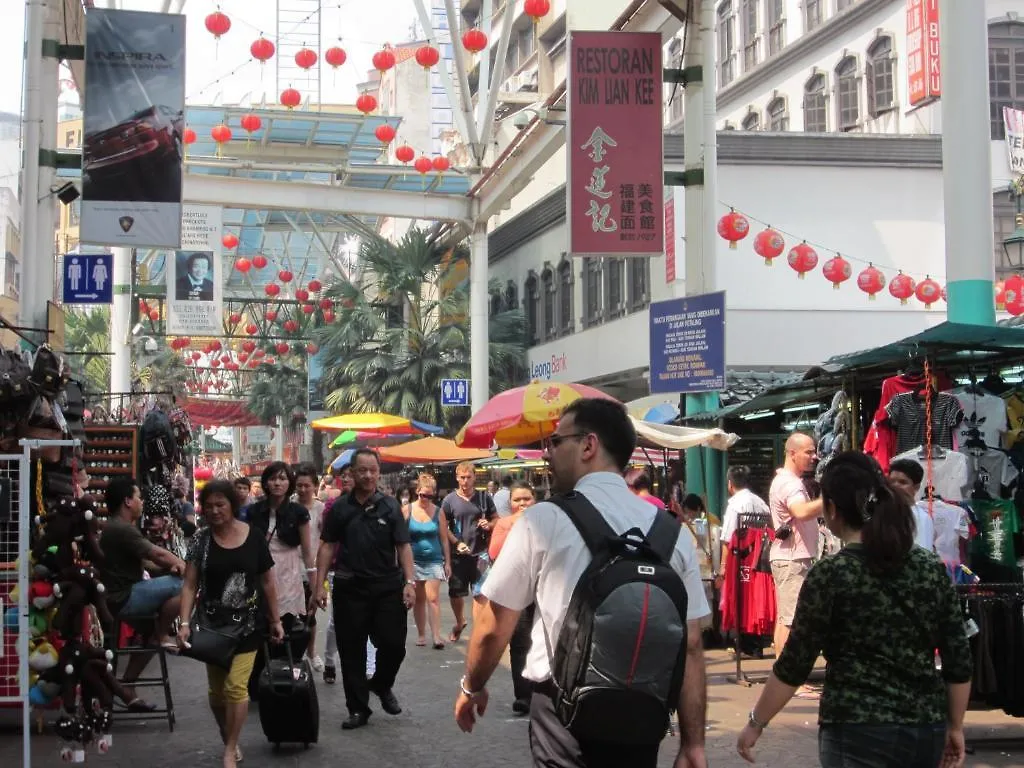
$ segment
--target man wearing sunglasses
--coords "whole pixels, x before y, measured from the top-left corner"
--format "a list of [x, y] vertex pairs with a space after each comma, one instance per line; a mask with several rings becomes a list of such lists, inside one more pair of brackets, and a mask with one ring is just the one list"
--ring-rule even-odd
[[[601, 741], [580, 741], [562, 723], [554, 707], [550, 649], [556, 648], [574, 590], [592, 558], [582, 536], [563, 510], [554, 503], [542, 502], [528, 509], [511, 532], [481, 591], [488, 601], [478, 612], [469, 645], [466, 668], [455, 707], [456, 722], [465, 731], [470, 731], [487, 706], [486, 684], [501, 658], [523, 609], [535, 603], [537, 613], [523, 676], [535, 685], [531, 705], [530, 742], [534, 763], [552, 768], [623, 766], [655, 768], [659, 743], [625, 744], [616, 742], [614, 728]], [[630, 491], [622, 475], [634, 450], [637, 436], [623, 405], [606, 399], [579, 399], [566, 408], [543, 453], [551, 472], [553, 489], [560, 494], [574, 490], [583, 495], [618, 535], [635, 528], [649, 532], [659, 510]], [[700, 577], [699, 562], [691, 536], [678, 536], [669, 563], [687, 592], [685, 673], [677, 699], [682, 742], [674, 768], [705, 768], [704, 739], [706, 715], [706, 684], [700, 620], [710, 613]]]

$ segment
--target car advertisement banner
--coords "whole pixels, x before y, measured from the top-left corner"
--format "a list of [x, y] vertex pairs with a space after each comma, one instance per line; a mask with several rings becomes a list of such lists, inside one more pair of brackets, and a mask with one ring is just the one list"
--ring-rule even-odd
[[169, 333], [187, 335], [222, 334], [222, 299], [223, 281], [221, 256], [222, 210], [219, 206], [189, 206], [184, 207], [181, 223], [181, 249], [174, 251], [167, 261], [167, 328]]
[[91, 8], [86, 17], [86, 79], [83, 120], [81, 239], [86, 242], [128, 247], [179, 248], [181, 241], [184, 108], [185, 94], [185, 16]]

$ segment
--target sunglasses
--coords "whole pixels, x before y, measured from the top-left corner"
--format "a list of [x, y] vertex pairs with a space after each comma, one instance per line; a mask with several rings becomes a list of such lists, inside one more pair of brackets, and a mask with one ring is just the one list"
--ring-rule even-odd
[[589, 433], [580, 432], [575, 433], [563, 434], [552, 434], [547, 440], [547, 441], [551, 448], [557, 449], [564, 441], [571, 439], [578, 439], [586, 436]]
[[433, 494], [429, 493], [417, 493], [418, 498], [424, 499], [428, 499], [433, 497]]

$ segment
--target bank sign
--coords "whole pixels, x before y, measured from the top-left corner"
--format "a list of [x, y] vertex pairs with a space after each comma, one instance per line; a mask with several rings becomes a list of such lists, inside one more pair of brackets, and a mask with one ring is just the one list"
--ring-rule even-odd
[[564, 380], [568, 373], [569, 367], [567, 354], [553, 354], [547, 357], [529, 360], [529, 379], [533, 381]]
[[650, 393], [695, 393], [721, 390], [725, 385], [725, 292], [712, 293], [652, 303], [650, 307]]

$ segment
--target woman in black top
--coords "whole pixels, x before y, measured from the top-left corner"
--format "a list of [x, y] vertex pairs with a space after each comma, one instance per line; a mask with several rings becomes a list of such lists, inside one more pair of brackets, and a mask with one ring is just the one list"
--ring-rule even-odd
[[285, 636], [278, 612], [273, 562], [266, 542], [258, 530], [238, 519], [238, 498], [230, 481], [218, 480], [205, 484], [198, 497], [208, 526], [196, 533], [190, 543], [180, 608], [181, 625], [177, 639], [179, 647], [185, 647], [191, 634], [190, 622], [200, 583], [205, 589], [197, 596], [202, 606], [219, 605], [243, 615], [248, 631], [238, 646], [229, 671], [207, 664], [210, 704], [224, 743], [223, 768], [235, 768], [241, 757], [238, 741], [248, 710], [248, 683], [258, 647], [262, 646], [264, 621], [269, 625], [271, 639], [279, 643]]
[[[964, 758], [963, 720], [969, 697], [972, 661], [959, 601], [941, 561], [932, 553], [914, 545], [914, 520], [907, 499], [890, 485], [873, 459], [853, 451], [837, 455], [823, 472], [821, 487], [826, 524], [846, 547], [813, 565], [800, 591], [792, 632], [736, 746], [741, 756], [753, 763], [752, 749], [762, 731], [806, 679], [820, 653], [828, 663], [819, 713], [819, 757], [824, 768], [928, 768], [961, 766]], [[941, 655], [941, 672], [935, 667], [935, 649]]]

